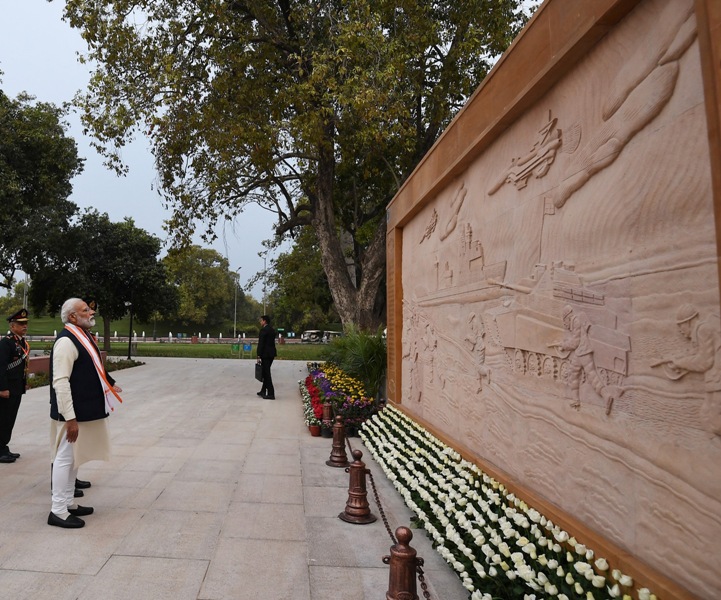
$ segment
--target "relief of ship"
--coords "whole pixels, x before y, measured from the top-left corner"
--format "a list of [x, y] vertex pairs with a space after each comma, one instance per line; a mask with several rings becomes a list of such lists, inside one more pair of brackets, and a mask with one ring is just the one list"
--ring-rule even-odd
[[453, 239], [456, 243], [446, 245], [438, 251], [433, 267], [433, 289], [419, 294], [419, 303], [423, 306], [431, 306], [445, 303], [450, 296], [462, 303], [493, 299], [502, 295], [503, 291], [495, 281], [505, 278], [507, 263], [506, 259], [486, 265], [483, 247], [480, 241], [474, 237], [471, 225], [467, 223], [458, 227], [458, 233]]

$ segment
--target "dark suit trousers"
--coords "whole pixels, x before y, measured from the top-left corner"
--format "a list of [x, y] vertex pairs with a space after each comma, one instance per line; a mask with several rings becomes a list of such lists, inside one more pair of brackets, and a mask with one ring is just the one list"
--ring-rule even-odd
[[21, 401], [22, 395], [11, 395], [10, 398], [0, 398], [0, 455], [8, 453], [8, 445], [10, 441]]
[[266, 395], [275, 396], [273, 383], [271, 373], [271, 366], [275, 358], [271, 357], [269, 358], [261, 358], [261, 362], [263, 379], [261, 392], [262, 392]]

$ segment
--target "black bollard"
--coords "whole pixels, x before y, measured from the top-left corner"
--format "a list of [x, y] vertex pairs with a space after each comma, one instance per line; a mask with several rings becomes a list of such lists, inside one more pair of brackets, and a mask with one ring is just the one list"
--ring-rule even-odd
[[345, 430], [342, 417], [339, 415], [335, 417], [335, 422], [333, 426], [333, 441], [332, 450], [329, 458], [326, 462], [327, 465], [333, 467], [347, 467], [349, 464], [345, 449]]
[[359, 524], [368, 524], [376, 521], [378, 518], [371, 514], [367, 498], [367, 494], [365, 476], [369, 471], [365, 468], [365, 464], [361, 461], [362, 453], [360, 450], [353, 450], [352, 454], [354, 461], [346, 470], [350, 473], [349, 494], [345, 510], [343, 513], [339, 514], [340, 519], [350, 523]]
[[409, 545], [413, 535], [410, 529], [402, 526], [397, 528], [395, 533], [398, 543], [390, 547], [391, 555], [383, 557], [383, 562], [390, 565], [389, 580], [389, 588], [386, 594], [386, 600], [418, 600], [416, 583], [418, 559], [416, 550]]

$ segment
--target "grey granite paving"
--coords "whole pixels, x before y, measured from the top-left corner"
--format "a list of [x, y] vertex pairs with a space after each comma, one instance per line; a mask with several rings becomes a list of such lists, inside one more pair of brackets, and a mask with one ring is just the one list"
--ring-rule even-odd
[[[64, 530], [46, 525], [50, 505], [48, 388], [33, 389], [24, 397], [10, 448], [23, 455], [15, 464], [0, 464], [0, 598], [18, 600], [244, 600], [289, 600], [384, 599], [388, 588], [389, 567], [381, 563], [392, 542], [381, 520], [367, 525], [347, 524], [336, 517], [345, 509], [349, 479], [344, 469], [325, 466], [333, 441], [311, 437], [303, 423], [298, 381], [306, 375], [305, 363], [278, 361], [273, 367], [277, 401], [259, 399], [251, 360], [151, 359], [143, 366], [116, 373], [126, 402], [109, 420], [113, 450], [112, 462], [90, 462], [81, 468], [80, 477], [93, 483], [80, 503], [96, 508], [81, 530]], [[416, 530], [412, 545], [425, 560], [426, 577], [433, 600], [466, 600], [469, 596], [453, 573], [432, 548], [424, 533]], [[352, 445], [365, 453], [363, 459], [373, 474], [391, 527], [408, 526], [411, 513], [357, 438], [351, 438]], [[369, 489], [370, 511], [380, 516]]]

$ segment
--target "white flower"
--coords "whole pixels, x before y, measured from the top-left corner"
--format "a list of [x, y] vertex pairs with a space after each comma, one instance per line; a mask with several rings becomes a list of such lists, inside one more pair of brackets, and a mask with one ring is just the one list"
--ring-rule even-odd
[[545, 592], [552, 596], [556, 596], [558, 594], [558, 590], [555, 585], [554, 585], [549, 582], [545, 584], [544, 588]]
[[527, 565], [523, 564], [519, 564], [516, 569], [517, 574], [523, 579], [528, 582], [532, 581], [534, 579], [535, 575], [534, 571]]
[[607, 561], [603, 558], [598, 558], [594, 563], [597, 569], [601, 571], [604, 571], [608, 570], [609, 566]]
[[651, 594], [649, 589], [647, 588], [640, 588], [638, 591], [638, 599], [641, 600], [650, 600], [651, 598]]
[[596, 575], [592, 577], [591, 582], [594, 587], [599, 588], [599, 589], [604, 587], [606, 582], [605, 577], [598, 575]]
[[611, 573], [612, 577], [617, 581], [618, 581], [620, 585], [625, 587], [629, 587], [633, 586], [633, 579], [629, 576], [624, 574], [618, 569], [613, 569]]
[[584, 574], [593, 568], [587, 563], [579, 561], [574, 564], [574, 569], [580, 574]]
[[580, 543], [576, 545], [575, 549], [578, 554], [584, 554], [584, 556], [586, 552], [586, 548], [582, 543], [581, 545]]
[[611, 587], [607, 587], [607, 590], [611, 598], [617, 598], [621, 596], [620, 588], [618, 584], [615, 584]]

